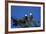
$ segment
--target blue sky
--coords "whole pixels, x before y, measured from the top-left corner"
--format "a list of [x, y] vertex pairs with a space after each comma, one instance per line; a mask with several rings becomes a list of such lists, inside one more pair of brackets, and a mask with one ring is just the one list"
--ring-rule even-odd
[[18, 19], [22, 17], [26, 14], [30, 15], [28, 14], [31, 12], [33, 16], [33, 19], [40, 20], [40, 7], [36, 7], [28, 6], [11, 6], [11, 15], [13, 18], [17, 18]]

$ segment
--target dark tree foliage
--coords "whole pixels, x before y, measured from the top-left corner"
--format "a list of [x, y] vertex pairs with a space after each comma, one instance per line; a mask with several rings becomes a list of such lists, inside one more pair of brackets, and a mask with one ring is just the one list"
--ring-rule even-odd
[[[23, 18], [18, 20], [13, 18], [12, 16], [11, 19], [12, 19], [15, 26], [19, 25], [18, 24], [23, 27], [29, 27], [29, 25], [26, 25], [26, 21], [29, 21], [28, 20], [28, 16], [24, 16]], [[32, 22], [33, 17], [32, 14], [30, 17], [29, 15], [29, 18]], [[29, 22], [27, 22], [27, 23], [28, 23]]]
[[15, 19], [11, 17], [11, 19], [12, 19], [14, 24], [13, 25], [17, 26], [18, 22], [17, 24], [18, 21]]

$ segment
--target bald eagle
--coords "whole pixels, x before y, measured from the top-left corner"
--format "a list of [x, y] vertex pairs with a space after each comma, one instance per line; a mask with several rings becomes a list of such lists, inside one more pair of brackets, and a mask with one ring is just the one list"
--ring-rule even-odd
[[12, 19], [14, 24], [13, 25], [17, 26], [19, 23], [19, 25], [25, 27], [29, 27], [27, 25], [25, 26], [23, 25], [27, 23], [25, 22], [28, 21], [28, 17], [31, 22], [33, 18], [34, 17], [30, 14], [29, 18], [26, 13], [24, 17], [21, 17], [23, 18], [18, 20], [12, 17], [10, 18]]

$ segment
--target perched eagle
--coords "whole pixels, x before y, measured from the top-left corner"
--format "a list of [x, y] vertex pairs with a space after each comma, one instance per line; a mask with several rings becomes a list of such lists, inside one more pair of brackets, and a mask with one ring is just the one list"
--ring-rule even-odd
[[[26, 13], [24, 17], [21, 18], [23, 19], [16, 20], [18, 19], [14, 19], [12, 16], [11, 19], [12, 19], [15, 26], [19, 25], [18, 24], [23, 27], [27, 27], [29, 26], [27, 25], [26, 25], [26, 21], [28, 21], [28, 17], [31, 22], [33, 18], [33, 17], [31, 13], [30, 14], [29, 18]], [[25, 26], [24, 26], [24, 25], [25, 25]]]

